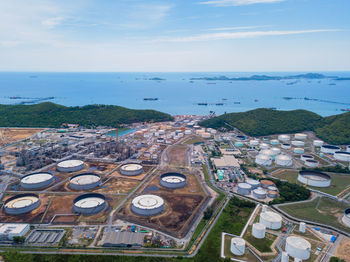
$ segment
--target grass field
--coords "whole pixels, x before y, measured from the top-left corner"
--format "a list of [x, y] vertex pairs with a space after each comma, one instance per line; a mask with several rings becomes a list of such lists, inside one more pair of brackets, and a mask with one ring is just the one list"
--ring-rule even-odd
[[[326, 188], [312, 187], [310, 186], [309, 188], [330, 194], [335, 196], [341, 192], [345, 189], [350, 186], [350, 175], [346, 174], [330, 173], [328, 173], [332, 178], [331, 186]], [[282, 179], [287, 180], [288, 182], [301, 184], [301, 183], [297, 181], [298, 172], [296, 171], [291, 170], [285, 171], [284, 171], [273, 176]]]
[[328, 198], [322, 197], [324, 198], [316, 198], [310, 202], [294, 204], [286, 205], [279, 207], [284, 211], [297, 218], [303, 219], [320, 223], [326, 224], [340, 229], [350, 233], [350, 229], [347, 227], [342, 225], [339, 221], [343, 215], [344, 209], [350, 207], [347, 205]]
[[277, 236], [267, 233], [266, 234], [264, 239], [258, 239], [253, 236], [251, 232], [252, 232], [252, 227], [250, 226], [247, 231], [244, 237], [245, 241], [246, 240], [253, 246], [258, 250], [263, 253], [270, 252], [272, 252], [271, 246], [274, 241], [277, 237]]

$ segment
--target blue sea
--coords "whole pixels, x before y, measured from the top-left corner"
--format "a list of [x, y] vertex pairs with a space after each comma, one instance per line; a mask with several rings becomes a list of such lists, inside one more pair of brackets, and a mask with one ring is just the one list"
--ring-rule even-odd
[[[109, 104], [122, 106], [135, 109], [153, 109], [172, 114], [195, 114], [204, 115], [213, 110], [217, 115], [230, 112], [240, 112], [258, 108], [275, 108], [281, 110], [306, 109], [324, 116], [342, 113], [341, 109], [350, 109], [350, 81], [337, 81], [329, 79], [315, 80], [304, 79], [296, 81], [292, 80], [266, 81], [212, 81], [198, 80], [191, 82], [190, 79], [194, 77], [210, 77], [223, 75], [230, 77], [250, 76], [256, 74], [263, 74], [273, 76], [295, 75], [299, 72], [280, 73], [275, 72], [253, 73], [229, 73], [225, 72], [215, 73], [200, 72], [196, 73], [46, 73], [24, 72], [13, 73], [1, 72], [0, 77], [0, 104], [14, 104], [31, 101], [36, 102], [38, 98], [55, 97], [49, 101], [68, 106], [78, 106], [90, 104]], [[350, 77], [350, 72], [318, 72], [329, 76]], [[305, 97], [313, 99], [328, 100], [324, 102], [305, 100]], [[144, 101], [144, 98], [158, 98], [158, 101]], [[161, 81], [148, 80], [155, 77], [165, 79]], [[292, 97], [300, 99], [286, 100], [282, 97]], [[209, 103], [206, 107], [197, 103]], [[9, 99], [16, 96], [21, 99]], [[224, 105], [215, 105], [222, 102]]]

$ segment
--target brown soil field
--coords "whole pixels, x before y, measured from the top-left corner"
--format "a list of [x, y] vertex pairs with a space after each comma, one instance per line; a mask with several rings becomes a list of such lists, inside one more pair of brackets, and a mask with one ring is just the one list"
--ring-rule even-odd
[[2, 146], [17, 142], [25, 139], [43, 130], [45, 130], [41, 128], [0, 128], [0, 146]]
[[112, 177], [108, 182], [101, 187], [93, 191], [95, 192], [108, 194], [123, 193], [127, 193], [133, 190], [140, 182], [131, 179], [119, 178]]
[[49, 223], [56, 213], [57, 214], [73, 214], [72, 210], [73, 200], [79, 195], [66, 195], [64, 196], [51, 196], [51, 202], [47, 212], [43, 220], [43, 223]]
[[[4, 212], [2, 208], [0, 211], [0, 221], [4, 223], [40, 223], [41, 220], [47, 208], [49, 200], [49, 195], [45, 194], [39, 194], [40, 202], [40, 206], [36, 209], [30, 212], [25, 214], [15, 215], [9, 215]], [[10, 194], [5, 196], [2, 200], [4, 202], [9, 198], [17, 194]]]
[[175, 166], [186, 166], [187, 164], [187, 153], [188, 147], [184, 145], [176, 145], [171, 147], [168, 153], [169, 159], [169, 164]]
[[335, 256], [345, 260], [345, 261], [350, 262], [350, 239], [346, 237], [345, 236], [338, 246], [335, 251]]

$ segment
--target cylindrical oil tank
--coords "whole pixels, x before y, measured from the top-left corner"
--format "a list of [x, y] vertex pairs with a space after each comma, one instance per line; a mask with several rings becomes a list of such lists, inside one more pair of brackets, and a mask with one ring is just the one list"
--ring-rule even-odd
[[302, 183], [309, 186], [320, 187], [329, 187], [331, 184], [331, 176], [325, 173], [317, 171], [305, 171], [301, 170], [298, 174], [297, 180]]
[[200, 135], [204, 138], [210, 138], [211, 136], [211, 134], [207, 132], [204, 132]]
[[278, 197], [278, 191], [275, 191], [269, 190], [267, 194], [268, 197], [274, 199]]
[[258, 188], [260, 186], [260, 182], [258, 180], [252, 179], [247, 179], [246, 184], [247, 182], [250, 186], [251, 184], [251, 188], [254, 189]]
[[269, 145], [265, 143], [261, 143], [259, 147], [261, 147], [259, 148], [263, 150], [264, 149], [268, 149], [269, 147]]
[[231, 244], [230, 248], [231, 252], [235, 255], [240, 256], [244, 255], [245, 251], [245, 246], [246, 244], [244, 239], [239, 237], [235, 237], [231, 239]]
[[96, 193], [89, 193], [81, 195], [74, 199], [73, 204], [73, 210], [76, 214], [77, 213], [88, 215], [96, 214], [100, 212], [106, 207], [106, 203], [104, 195]]
[[276, 155], [275, 161], [277, 165], [284, 166], [291, 166], [292, 164], [292, 157], [288, 155], [282, 154], [277, 156]]
[[246, 183], [238, 183], [238, 191], [237, 189], [238, 194], [247, 195], [249, 195], [251, 192], [252, 188], [250, 184]]
[[131, 209], [135, 214], [143, 216], [154, 216], [159, 214], [163, 212], [164, 210], [164, 202], [163, 198], [159, 197], [160, 196], [149, 194], [145, 194], [147, 195], [142, 195], [135, 197], [132, 201]]
[[317, 160], [311, 159], [310, 160], [308, 159], [306, 160], [305, 160], [304, 164], [306, 165], [304, 166], [315, 168], [319, 166], [319, 162]]
[[16, 195], [12, 197], [11, 197], [5, 201], [3, 208], [4, 208], [5, 213], [12, 215], [18, 215], [30, 212], [40, 206], [40, 200], [38, 195], [30, 193], [25, 193], [23, 194]]
[[346, 152], [350, 152], [350, 145], [347, 145], [346, 148]]
[[297, 147], [295, 148], [294, 148], [293, 152], [297, 154], [304, 154], [304, 152], [305, 152], [303, 148], [299, 148]]
[[270, 180], [262, 180], [260, 181], [261, 187], [266, 189], [270, 186], [275, 186], [274, 182]]
[[307, 137], [307, 135], [303, 133], [296, 133], [294, 136], [295, 139], [300, 140], [305, 140]]
[[305, 145], [304, 141], [295, 140], [291, 141], [291, 143], [292, 145], [297, 147], [301, 147], [305, 146]]
[[299, 231], [303, 233], [305, 233], [306, 229], [306, 224], [304, 222], [300, 222], [299, 225]]
[[266, 190], [265, 190], [261, 188], [256, 188], [258, 189], [253, 190], [253, 196], [258, 199], [265, 199], [266, 197]]
[[314, 146], [316, 147], [320, 147], [325, 143], [321, 140], [314, 140], [313, 143]]
[[324, 145], [320, 148], [322, 149], [320, 150], [322, 153], [333, 154], [336, 152], [341, 150], [341, 148], [337, 146], [331, 145]]
[[126, 176], [136, 176], [142, 174], [143, 170], [143, 169], [142, 165], [135, 163], [130, 163], [122, 165], [119, 169], [119, 173]]
[[166, 173], [161, 175], [159, 183], [164, 187], [172, 189], [181, 188], [186, 186], [187, 180], [186, 176], [182, 174], [178, 173], [170, 172], [172, 173]]
[[271, 157], [271, 159], [274, 159], [277, 154], [276, 151], [269, 149], [266, 149], [262, 150], [258, 153], [262, 155], [267, 155]]
[[289, 141], [290, 139], [290, 137], [291, 136], [287, 135], [281, 134], [283, 135], [279, 135], [278, 138], [280, 141], [285, 142]]
[[277, 229], [281, 228], [282, 224], [282, 218], [278, 213], [270, 211], [266, 211], [266, 212], [260, 214], [260, 218], [259, 222], [265, 225], [267, 228], [276, 230]]
[[272, 147], [271, 149], [274, 153], [275, 156], [279, 154], [280, 154], [281, 150], [280, 149], [276, 147]]
[[265, 237], [266, 230], [266, 226], [264, 224], [260, 223], [254, 223], [252, 227], [252, 234], [255, 238], [262, 239]]
[[342, 151], [336, 151], [334, 154], [334, 158], [340, 161], [349, 162], [350, 162], [350, 152]]
[[74, 190], [89, 190], [94, 188], [100, 185], [101, 180], [99, 175], [94, 173], [80, 173], [82, 174], [78, 174], [70, 178], [70, 181], [69, 186]]
[[342, 220], [343, 223], [348, 227], [350, 227], [350, 208], [346, 208], [348, 209], [345, 209], [344, 214]]
[[270, 156], [269, 155], [259, 154], [257, 155], [255, 160], [256, 164], [266, 166], [268, 166], [272, 164], [272, 160]]
[[312, 155], [302, 154], [300, 157], [301, 160], [304, 161], [312, 159], [314, 159], [314, 157]]
[[262, 205], [262, 213], [267, 211], [268, 206], [266, 205]]
[[59, 172], [69, 173], [70, 172], [74, 172], [82, 170], [85, 166], [83, 161], [79, 160], [64, 160], [66, 161], [62, 161], [57, 164], [57, 167], [56, 167]]
[[276, 139], [272, 139], [271, 141], [270, 139], [270, 144], [274, 146], [278, 145], [279, 143], [280, 142]]
[[268, 186], [267, 190], [268, 189], [270, 191], [278, 191], [278, 188], [275, 186]]
[[291, 144], [287, 143], [283, 143], [282, 145], [281, 143], [281, 148], [284, 149], [290, 149], [291, 148]]
[[52, 174], [48, 173], [42, 173], [38, 172], [40, 173], [35, 173], [27, 175], [22, 177], [20, 184], [23, 189], [33, 190], [38, 189], [44, 188], [50, 185], [54, 180], [54, 178]]
[[310, 242], [301, 237], [295, 236], [288, 236], [286, 240], [285, 250], [290, 256], [304, 260], [306, 260], [310, 258], [311, 246]]
[[249, 145], [253, 147], [256, 146], [260, 145], [259, 144], [259, 140], [254, 139], [249, 141]]

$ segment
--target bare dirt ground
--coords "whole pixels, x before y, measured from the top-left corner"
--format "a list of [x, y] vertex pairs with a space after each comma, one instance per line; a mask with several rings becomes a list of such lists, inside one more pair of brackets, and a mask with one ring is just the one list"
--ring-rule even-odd
[[45, 130], [41, 128], [0, 128], [0, 146], [4, 146], [13, 143], [23, 140], [43, 130]]
[[175, 145], [171, 147], [168, 153], [169, 157], [169, 164], [173, 166], [183, 167], [186, 166], [187, 158], [187, 153], [188, 147], [184, 145]]
[[345, 261], [350, 262], [350, 238], [344, 237], [343, 239], [338, 246], [335, 251], [335, 256], [345, 260]]

